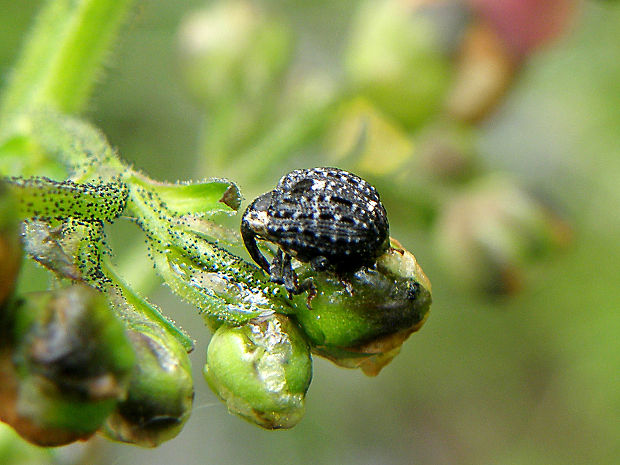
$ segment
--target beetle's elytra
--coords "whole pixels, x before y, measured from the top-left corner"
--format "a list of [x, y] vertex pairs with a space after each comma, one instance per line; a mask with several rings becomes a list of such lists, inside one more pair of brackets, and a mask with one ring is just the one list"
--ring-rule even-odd
[[[290, 293], [297, 294], [313, 287], [312, 283], [297, 284], [297, 278], [291, 267], [291, 256], [302, 262], [309, 262], [316, 271], [333, 271], [340, 275], [358, 270], [363, 266], [373, 266], [377, 258], [387, 249], [389, 242], [389, 227], [385, 209], [375, 188], [354, 174], [335, 168], [298, 169], [282, 177], [275, 189], [256, 198], [247, 208], [241, 221], [241, 233], [248, 252], [258, 265], [270, 274], [273, 281], [283, 284]], [[277, 256], [270, 265], [257, 247], [256, 238], [275, 243], [279, 248]]]

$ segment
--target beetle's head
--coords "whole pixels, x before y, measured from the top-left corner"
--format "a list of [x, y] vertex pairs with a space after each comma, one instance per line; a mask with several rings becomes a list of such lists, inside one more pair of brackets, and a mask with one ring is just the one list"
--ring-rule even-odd
[[266, 229], [269, 222], [268, 210], [272, 197], [272, 192], [268, 192], [256, 198], [247, 208], [242, 218], [242, 223], [245, 228], [249, 228], [255, 234], [261, 237], [265, 237], [268, 234]]

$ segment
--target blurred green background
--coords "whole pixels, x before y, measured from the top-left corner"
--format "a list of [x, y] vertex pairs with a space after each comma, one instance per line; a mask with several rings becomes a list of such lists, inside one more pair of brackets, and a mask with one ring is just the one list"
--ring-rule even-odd
[[[315, 358], [314, 378], [308, 394], [306, 418], [292, 431], [267, 432], [233, 417], [207, 387], [200, 373], [209, 336], [196, 312], [160, 287], [153, 288], [152, 299], [198, 340], [192, 357], [197, 388], [194, 411], [182, 434], [153, 451], [100, 441], [85, 463], [151, 465], [177, 463], [329, 464], [616, 464], [620, 458], [620, 124], [620, 4], [616, 2], [582, 2], [566, 30], [552, 42], [526, 56], [500, 105], [476, 125], [475, 150], [487, 170], [504, 172], [550, 201], [571, 226], [573, 240], [567, 248], [526, 266], [523, 291], [494, 297], [457, 285], [447, 263], [437, 259], [434, 230], [422, 227], [397, 195], [384, 197], [394, 236], [414, 253], [433, 283], [434, 303], [427, 325], [404, 344], [401, 354], [374, 380]], [[245, 166], [230, 163], [223, 170], [210, 169], [200, 153], [203, 112], [184, 89], [178, 50], [180, 24], [191, 12], [208, 4], [203, 1], [138, 0], [99, 81], [86, 116], [103, 130], [123, 157], [156, 178], [170, 180], [222, 175], [242, 180]], [[296, 38], [293, 61], [299, 75], [311, 72], [338, 80], [338, 67], [359, 1], [262, 1], [259, 6], [279, 15], [290, 26]], [[0, 0], [0, 75], [6, 77], [26, 31], [41, 1], [16, 2]], [[247, 200], [271, 187], [289, 168], [336, 163], [318, 139], [275, 166], [258, 182], [240, 186]], [[113, 247], [132, 242], [133, 227], [121, 224], [110, 230]], [[149, 262], [134, 262], [133, 276], [138, 278]], [[117, 259], [131, 262], [141, 248]]]

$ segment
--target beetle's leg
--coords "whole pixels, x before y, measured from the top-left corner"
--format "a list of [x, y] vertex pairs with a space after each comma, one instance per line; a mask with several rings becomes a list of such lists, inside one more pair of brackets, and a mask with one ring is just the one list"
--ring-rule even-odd
[[329, 262], [327, 258], [323, 256], [316, 256], [310, 260], [310, 263], [312, 267], [315, 271], [325, 271], [327, 270], [329, 266]]
[[297, 283], [297, 276], [293, 271], [293, 275], [295, 279], [294, 287], [288, 288], [285, 280], [285, 286], [289, 294], [289, 298], [292, 298], [292, 295], [297, 295], [301, 294], [306, 291], [308, 291], [308, 294], [306, 302], [308, 309], [312, 309], [311, 302], [317, 294], [317, 289], [312, 278], [308, 278], [304, 280], [300, 283]]
[[286, 289], [289, 293], [289, 298], [292, 298], [292, 295], [296, 295], [304, 291], [299, 290], [298, 282], [298, 278], [292, 267], [292, 258], [288, 253], [284, 253], [282, 261], [282, 268], [283, 282]]
[[242, 222], [241, 227], [241, 233], [245, 246], [249, 253], [252, 259], [264, 270], [269, 273], [270, 271], [270, 266], [266, 258], [262, 254], [259, 249], [257, 245], [256, 238], [257, 236], [255, 232], [251, 229], [247, 223]]
[[[272, 264], [272, 281], [276, 282], [280, 284], [284, 284], [285, 288], [288, 292], [291, 299], [293, 295], [298, 295], [308, 290], [307, 305], [310, 310], [311, 308], [311, 300], [316, 296], [317, 291], [312, 278], [308, 278], [299, 284], [298, 277], [292, 267], [292, 257], [287, 253], [283, 253], [280, 248]], [[278, 268], [273, 268], [275, 263]]]
[[306, 278], [298, 287], [301, 293], [307, 289], [308, 295], [306, 301], [307, 308], [310, 310], [312, 309], [311, 302], [317, 294], [317, 289], [314, 283], [312, 278]]
[[281, 249], [278, 249], [276, 255], [273, 260], [269, 268], [269, 272], [272, 282], [279, 284], [285, 284], [285, 277], [283, 265], [283, 253]]

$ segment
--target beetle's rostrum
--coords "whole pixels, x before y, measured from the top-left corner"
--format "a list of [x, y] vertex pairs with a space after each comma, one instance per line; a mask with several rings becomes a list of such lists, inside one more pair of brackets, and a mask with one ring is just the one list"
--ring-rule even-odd
[[[241, 233], [246, 247], [250, 255], [258, 265], [270, 274], [272, 281], [282, 284], [293, 295], [310, 289], [310, 299], [315, 291], [311, 280], [299, 284], [291, 265], [291, 258], [308, 263], [317, 271], [331, 271], [340, 276], [357, 271], [364, 266], [373, 267], [377, 258], [389, 247], [389, 226], [385, 209], [375, 188], [363, 179], [349, 172], [335, 168], [314, 168], [295, 170], [282, 177], [275, 189], [256, 198], [247, 208], [242, 218]], [[276, 244], [279, 248], [271, 265], [257, 247], [257, 238]]]

